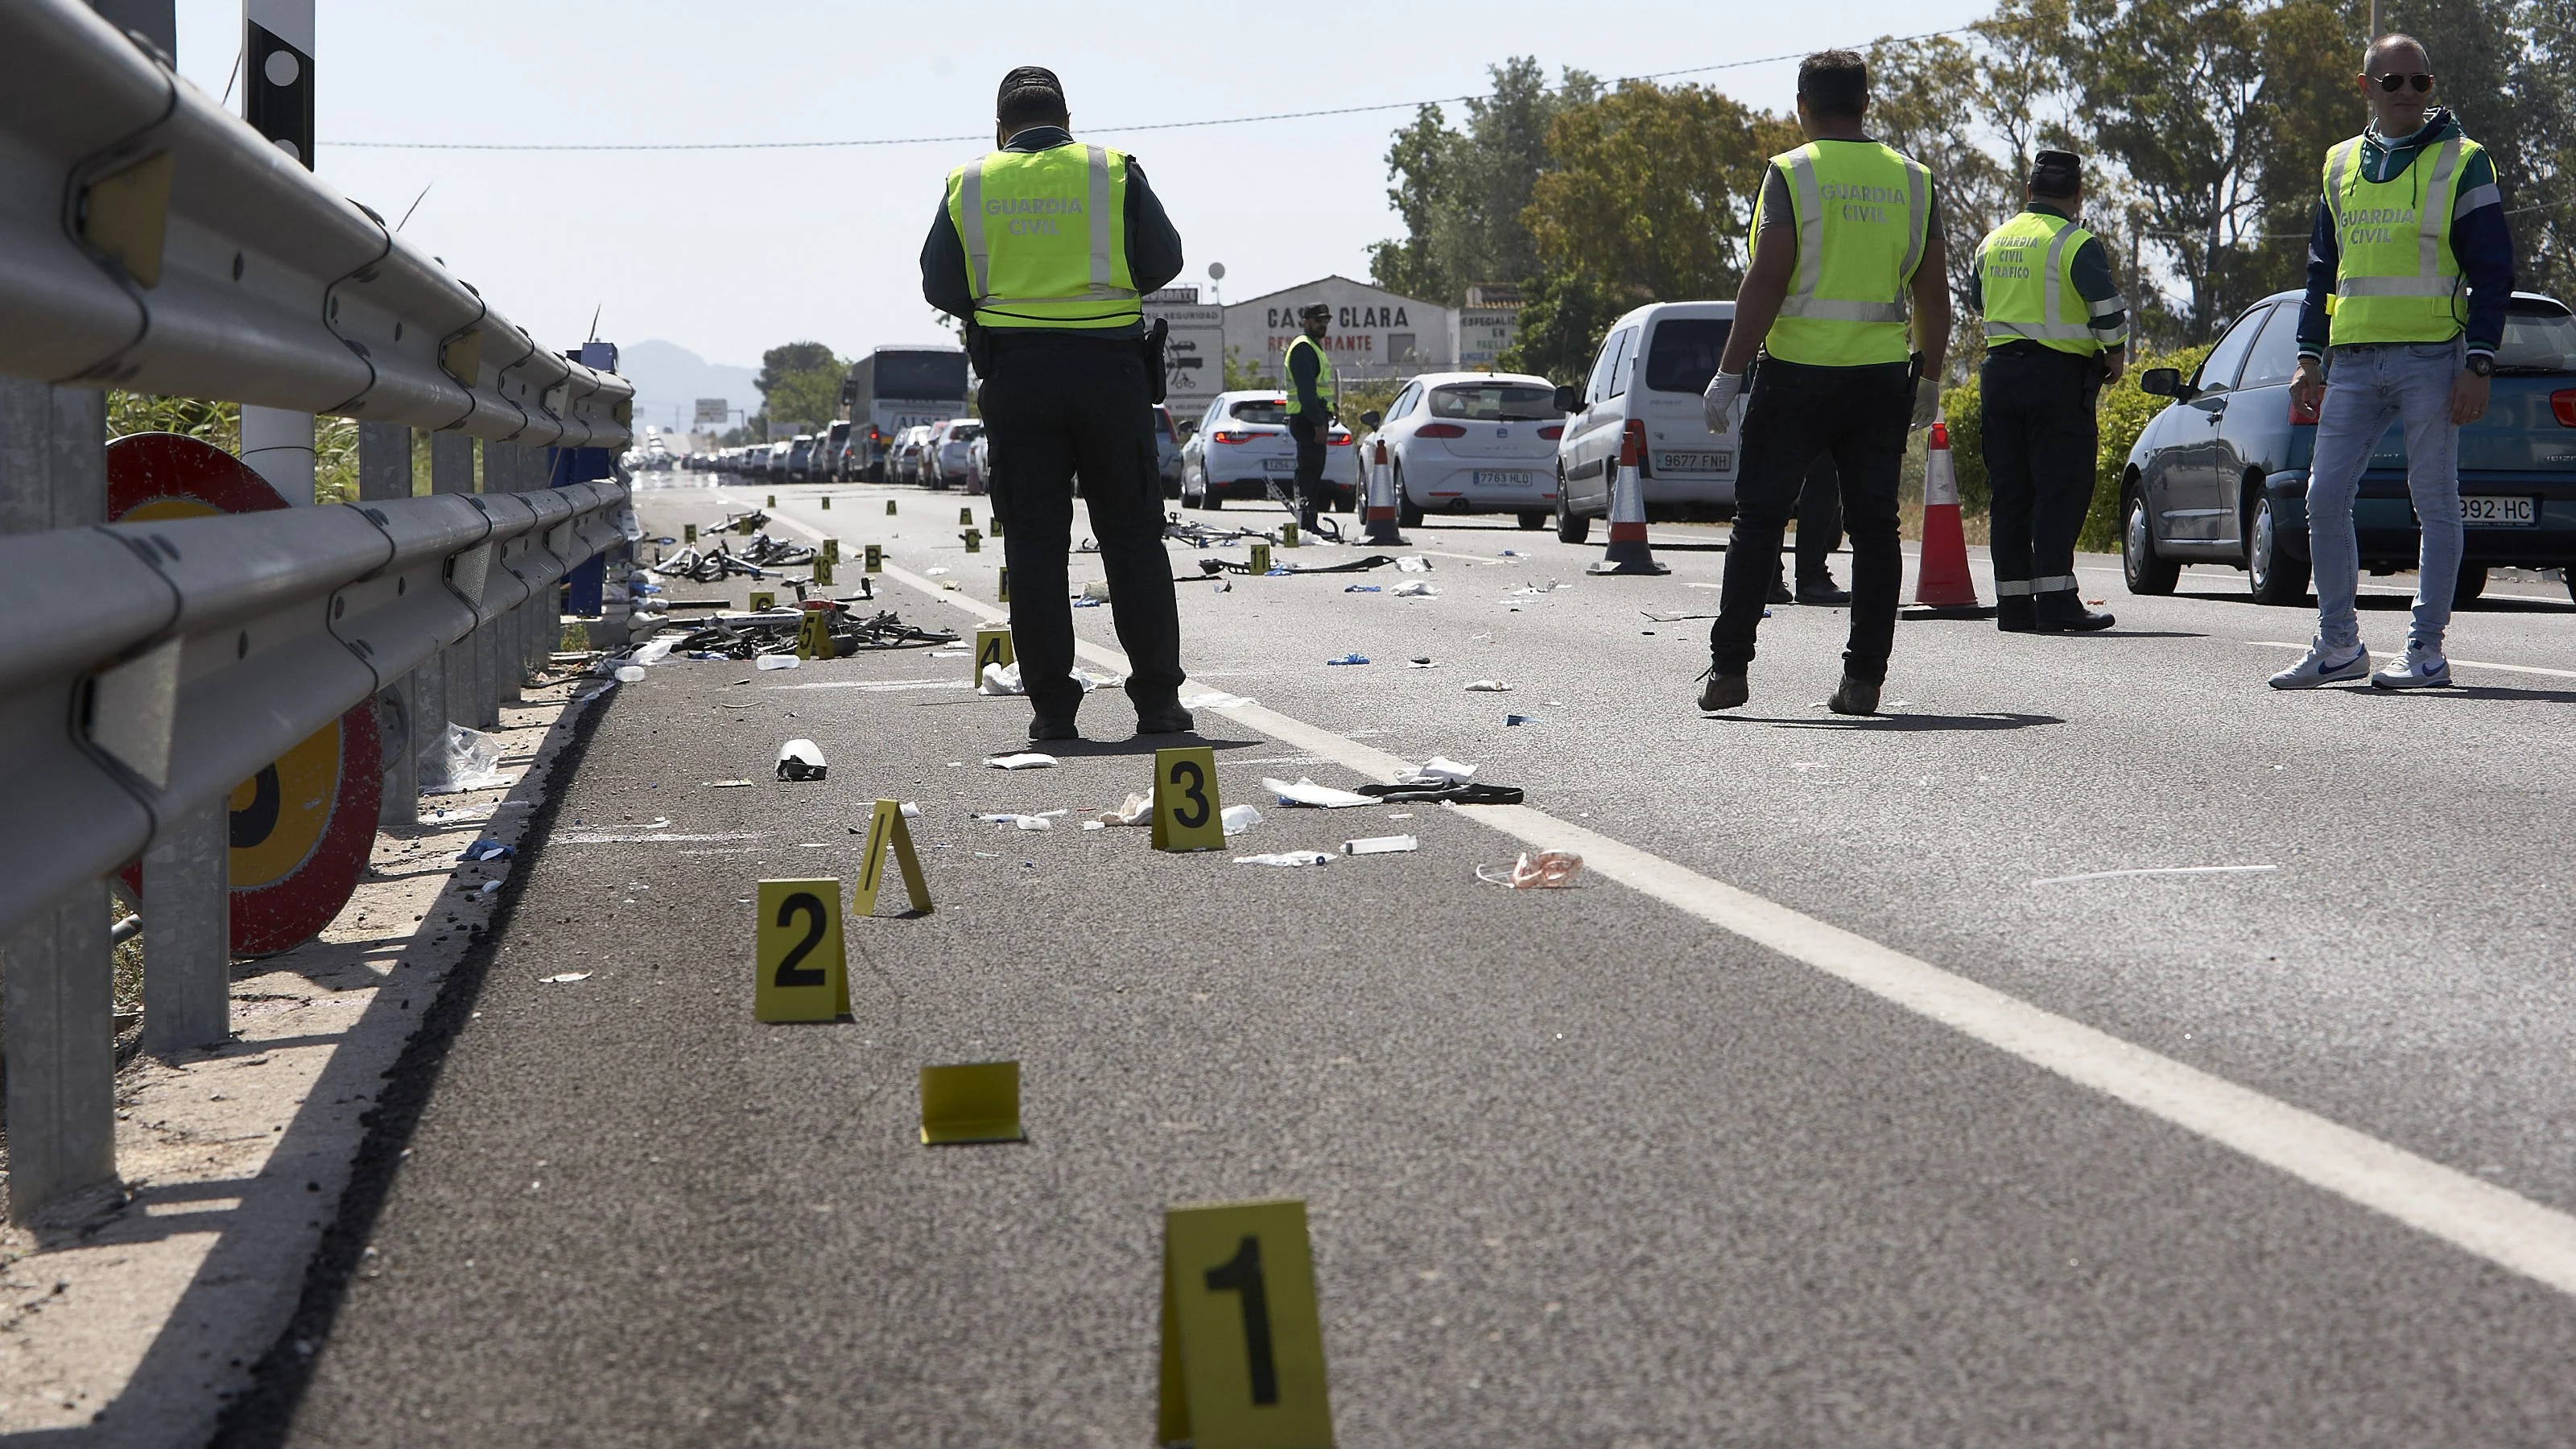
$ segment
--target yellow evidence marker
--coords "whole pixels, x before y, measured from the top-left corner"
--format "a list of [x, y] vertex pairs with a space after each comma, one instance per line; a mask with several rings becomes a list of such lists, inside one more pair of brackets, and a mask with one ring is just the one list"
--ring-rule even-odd
[[920, 1071], [921, 1139], [924, 1146], [1026, 1141], [1026, 1135], [1020, 1121], [1020, 1073], [1017, 1061], [923, 1067]]
[[961, 527], [971, 527], [974, 522], [971, 506], [961, 507], [959, 521]]
[[998, 570], [998, 601], [1004, 603], [1010, 602], [1010, 585], [1008, 568], [1006, 564]]
[[1295, 548], [1301, 546], [1299, 525], [1292, 519], [1283, 524], [1281, 534], [1281, 546], [1285, 548]]
[[1007, 668], [1016, 662], [1012, 632], [1006, 628], [979, 628], [976, 632], [974, 678], [980, 682], [985, 666], [998, 665]]
[[1153, 849], [1177, 852], [1224, 850], [1226, 846], [1212, 746], [1159, 748], [1155, 753], [1151, 845]]
[[835, 537], [827, 537], [821, 542], [821, 557], [829, 562], [836, 563], [840, 561], [840, 551], [839, 540]]
[[765, 507], [774, 509], [777, 505], [777, 497], [774, 493], [766, 495], [766, 500]]
[[890, 848], [895, 856], [916, 915], [929, 913], [933, 908], [921, 864], [898, 801], [887, 799], [876, 801], [865, 845], [862, 869], [853, 894], [852, 915], [862, 918], [873, 916], [884, 879], [885, 858]]
[[816, 585], [831, 587], [834, 583], [833, 571], [834, 559], [824, 555], [818, 555], [812, 565], [810, 582]]
[[886, 516], [897, 516], [897, 500], [889, 498], [886, 503]]
[[1272, 567], [1272, 558], [1270, 545], [1266, 543], [1255, 543], [1249, 546], [1248, 572], [1255, 576], [1266, 575]]
[[693, 523], [684, 524], [684, 541], [689, 544], [694, 544], [697, 540], [697, 525]]
[[1295, 1199], [1179, 1206], [1167, 1210], [1157, 1443], [1189, 1442], [1196, 1449], [1331, 1449], [1334, 1436], [1304, 1203]]
[[961, 532], [964, 543], [964, 551], [970, 554], [979, 553], [981, 549], [982, 535], [978, 530], [970, 527]]
[[796, 651], [797, 658], [829, 659], [838, 657], [838, 649], [828, 627], [828, 610], [805, 609], [799, 623]]
[[823, 511], [829, 511], [832, 503], [832, 497], [828, 495], [821, 496], [820, 506]]
[[989, 536], [1000, 539], [1004, 534], [1004, 518], [997, 512], [992, 515], [990, 521]]
[[832, 1021], [849, 1012], [846, 964], [839, 906], [841, 883], [836, 879], [814, 880], [765, 880], [758, 883], [757, 907], [755, 1019], [765, 1023]]
[[883, 554], [882, 545], [871, 543], [864, 546], [863, 572], [867, 574], [876, 574], [883, 571]]
[[751, 591], [748, 596], [748, 606], [751, 612], [765, 612], [776, 607], [776, 595], [774, 591]]

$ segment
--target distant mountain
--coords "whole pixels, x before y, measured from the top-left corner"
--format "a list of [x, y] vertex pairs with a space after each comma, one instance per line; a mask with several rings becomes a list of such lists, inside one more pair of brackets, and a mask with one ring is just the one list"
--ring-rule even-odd
[[[677, 344], [655, 339], [620, 346], [620, 372], [637, 386], [635, 416], [638, 426], [650, 424], [685, 432], [691, 429], [696, 399], [722, 397], [746, 415], [759, 409], [762, 401], [754, 384], [757, 368], [711, 363]], [[736, 415], [725, 426], [737, 425], [742, 419]]]

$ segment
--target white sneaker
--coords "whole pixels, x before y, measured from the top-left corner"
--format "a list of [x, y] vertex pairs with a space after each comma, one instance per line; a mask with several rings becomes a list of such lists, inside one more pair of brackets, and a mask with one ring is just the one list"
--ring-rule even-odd
[[2400, 658], [2371, 676], [2371, 683], [2377, 688], [2394, 690], [2445, 687], [2453, 683], [2447, 661], [2439, 652], [2438, 646], [2428, 647], [2411, 642]]
[[2305, 657], [2296, 665], [2271, 677], [2270, 687], [2283, 690], [2316, 688], [2331, 684], [2361, 681], [2370, 676], [2371, 662], [2367, 648], [2356, 644], [2347, 654], [2331, 649], [2320, 640], [2313, 643]]

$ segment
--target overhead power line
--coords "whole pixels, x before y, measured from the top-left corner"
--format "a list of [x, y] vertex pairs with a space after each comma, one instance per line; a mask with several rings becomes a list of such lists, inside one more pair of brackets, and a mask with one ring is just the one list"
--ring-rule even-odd
[[[804, 150], [966, 143], [985, 140], [989, 133], [913, 137], [799, 141], [670, 143], [473, 143], [393, 141], [323, 141], [322, 145], [356, 149], [505, 152], [654, 152]], [[1099, 135], [1240, 125], [1394, 111], [1490, 99], [1489, 93], [1280, 113], [1084, 128]], [[1610, 78], [1610, 85], [1667, 79], [1801, 59], [1807, 52], [1802, 52]], [[1973, 27], [1953, 28], [1878, 42], [1904, 44], [1963, 33]]]

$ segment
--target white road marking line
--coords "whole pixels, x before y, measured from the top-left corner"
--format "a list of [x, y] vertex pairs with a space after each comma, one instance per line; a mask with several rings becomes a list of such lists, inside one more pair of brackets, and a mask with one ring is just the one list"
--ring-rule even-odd
[[2149, 876], [2200, 875], [2273, 872], [2280, 868], [2275, 864], [2260, 864], [2120, 869], [2035, 879], [2030, 884], [2041, 885], [2082, 882], [2118, 878]]
[[973, 680], [954, 679], [949, 680], [897, 681], [871, 681], [861, 680], [808, 682], [763, 687], [772, 692], [810, 690], [856, 689], [866, 692], [896, 692], [932, 689], [963, 689], [973, 687]]
[[[1934, 966], [1664, 859], [1524, 806], [1483, 806], [1454, 812], [1539, 848], [1573, 849], [1583, 856], [1588, 870], [2024, 1060], [2551, 1288], [2576, 1296], [2576, 1217]], [[1318, 754], [1386, 783], [1405, 761], [1254, 704], [1217, 711], [1300, 750]], [[1008, 612], [888, 565], [886, 576], [996, 623]], [[1077, 653], [1124, 672], [1129, 663], [1115, 651], [1077, 639]]]
[[[2576, 670], [2558, 669], [2467, 660], [2454, 657], [2447, 661], [2454, 666], [2527, 674], [2539, 676], [2576, 679]], [[2304, 653], [2310, 646], [2304, 643], [2292, 643], [2284, 641], [2258, 641], [2244, 641], [2254, 647], [2266, 647], [2295, 650]]]
[[756, 840], [762, 838], [761, 833], [743, 832], [703, 834], [582, 832], [554, 835], [546, 842], [551, 845], [571, 845], [675, 842], [700, 843]]

